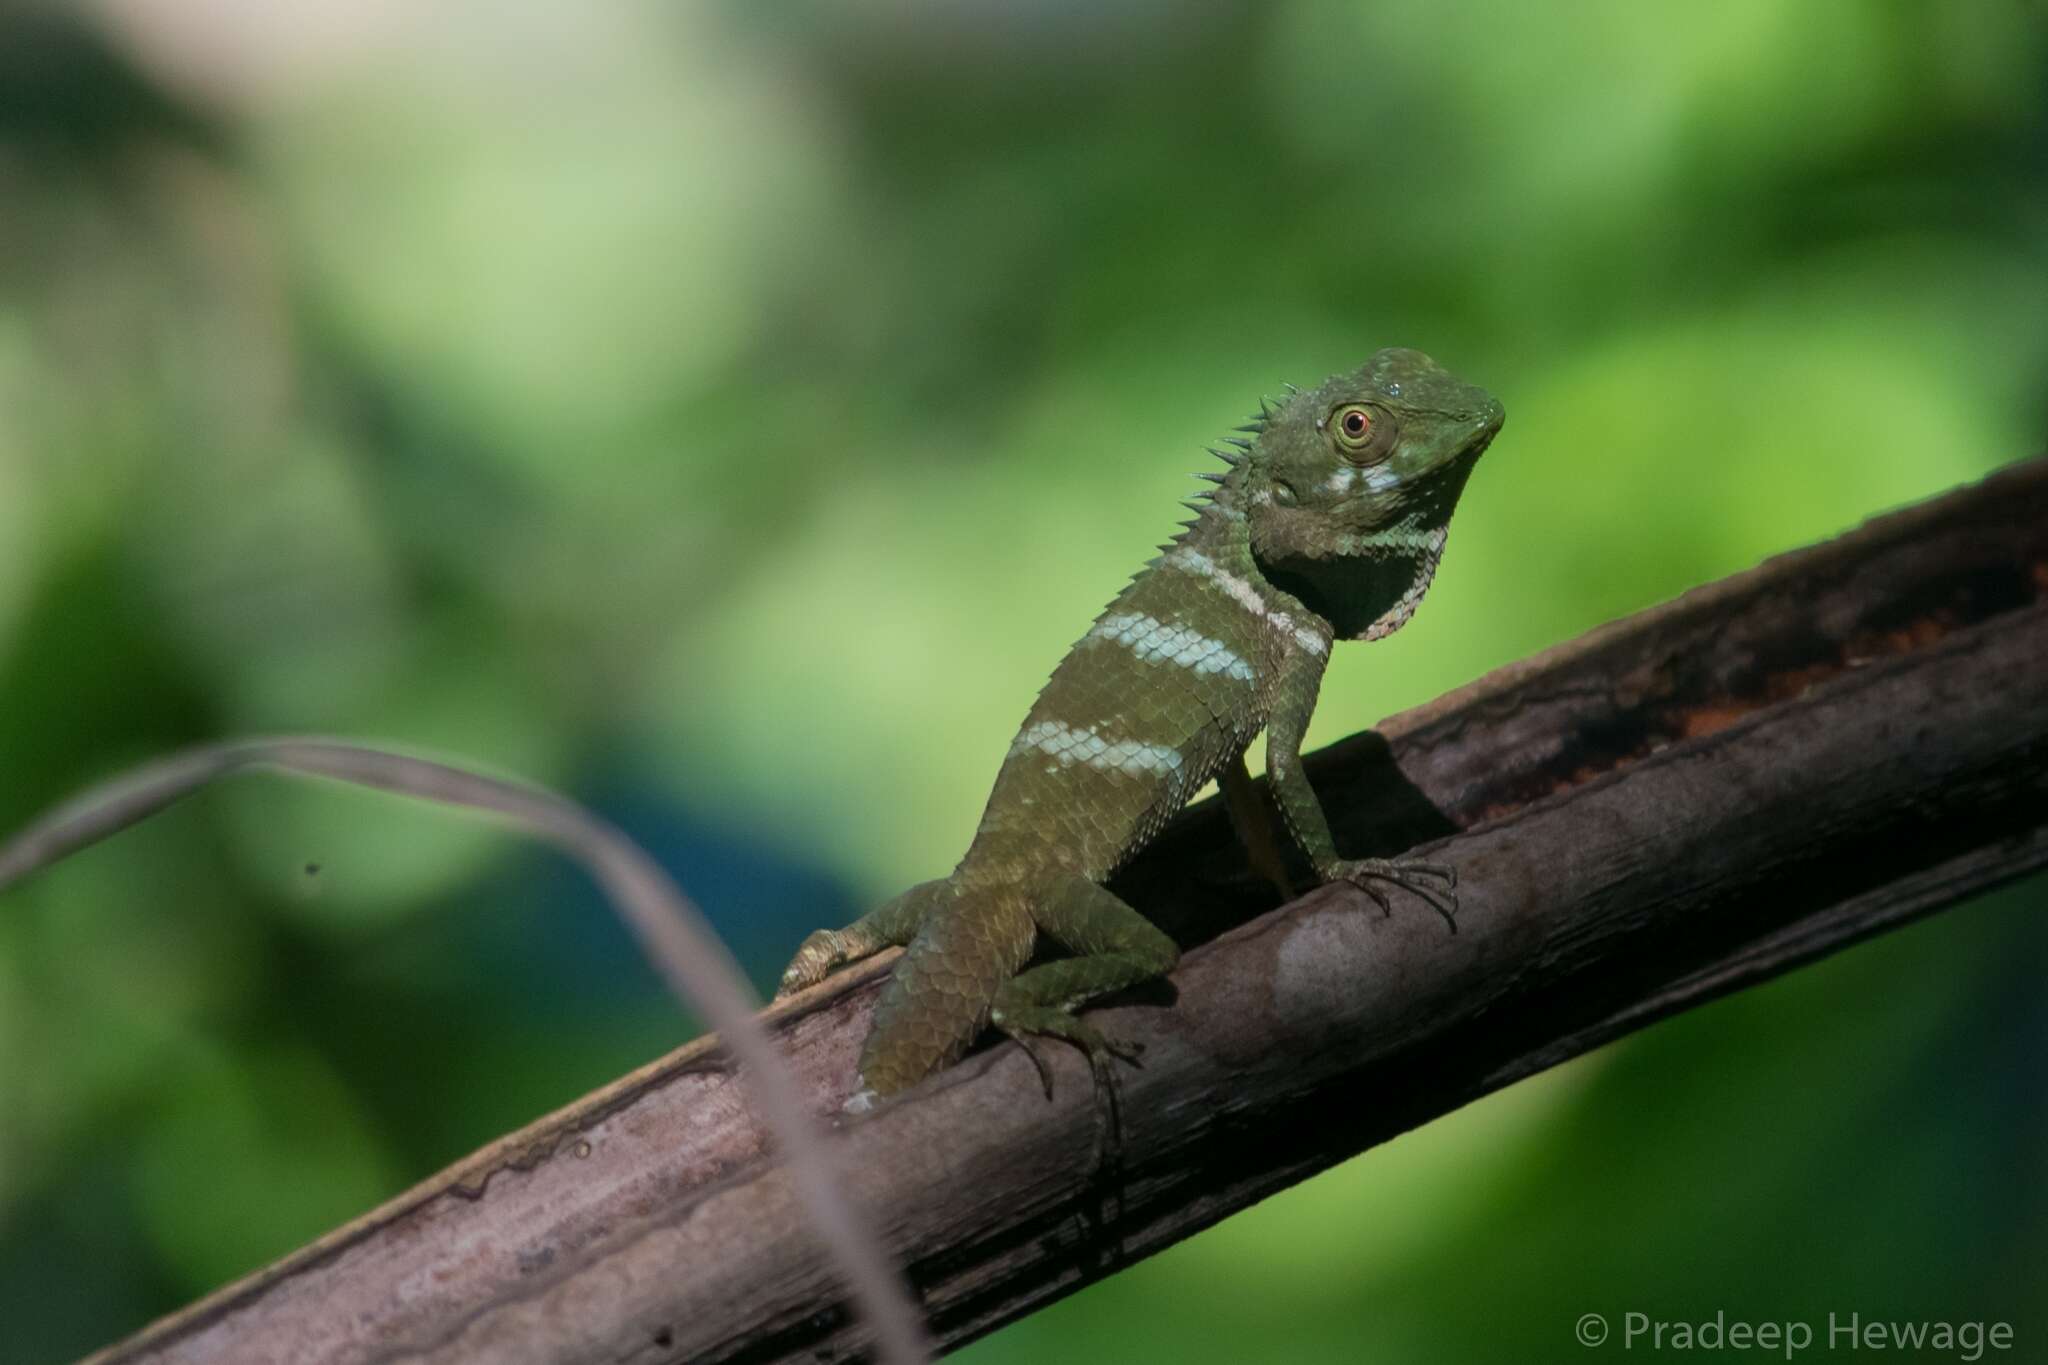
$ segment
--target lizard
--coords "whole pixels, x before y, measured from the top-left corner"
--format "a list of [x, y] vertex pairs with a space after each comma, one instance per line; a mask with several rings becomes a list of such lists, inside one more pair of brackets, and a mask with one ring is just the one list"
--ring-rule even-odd
[[[1388, 909], [1381, 881], [1454, 909], [1456, 871], [1436, 863], [1340, 858], [1325, 813], [1302, 769], [1301, 748], [1334, 639], [1379, 640], [1409, 621], [1431, 583], [1445, 546], [1449, 520], [1471, 470], [1503, 424], [1503, 405], [1414, 349], [1390, 348], [1312, 388], [1269, 401], [1215, 453], [1228, 468], [1199, 475], [1213, 486], [1187, 502], [1195, 515], [1122, 590], [1053, 672], [1009, 748], [970, 846], [950, 876], [918, 884], [843, 929], [821, 929], [806, 937], [780, 980], [779, 999], [892, 945], [907, 948], [882, 990], [859, 1059], [858, 1109], [954, 1063], [988, 1026], [1022, 1043], [1051, 1098], [1051, 1073], [1029, 1040], [1054, 1036], [1081, 1047], [1102, 1084], [1113, 1058], [1135, 1063], [1136, 1050], [1111, 1040], [1075, 1012], [1087, 1002], [1171, 972], [1180, 957], [1175, 940], [1103, 885], [1210, 779], [1217, 779], [1255, 865], [1287, 890], [1266, 811], [1244, 765], [1244, 749], [1266, 730], [1268, 786], [1286, 827], [1321, 882], [1351, 881]], [[1028, 965], [1042, 938], [1072, 955]]]

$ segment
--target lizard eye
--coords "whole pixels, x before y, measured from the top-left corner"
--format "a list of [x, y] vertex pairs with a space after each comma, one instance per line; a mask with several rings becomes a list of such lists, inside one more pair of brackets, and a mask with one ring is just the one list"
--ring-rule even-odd
[[1374, 421], [1372, 413], [1364, 405], [1350, 404], [1339, 408], [1332, 416], [1330, 427], [1340, 445], [1348, 451], [1362, 451], [1372, 440]]
[[1340, 449], [1356, 463], [1369, 463], [1377, 456], [1383, 456], [1390, 447], [1393, 430], [1392, 420], [1362, 404], [1347, 404], [1337, 409], [1329, 420], [1328, 427]]

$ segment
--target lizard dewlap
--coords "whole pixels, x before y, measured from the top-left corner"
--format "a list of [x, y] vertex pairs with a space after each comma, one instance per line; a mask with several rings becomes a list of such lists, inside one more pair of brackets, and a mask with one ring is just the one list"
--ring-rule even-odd
[[[1501, 403], [1414, 350], [1385, 349], [1361, 366], [1262, 407], [1221, 455], [1227, 465], [1176, 539], [1111, 603], [1053, 673], [1008, 750], [973, 843], [949, 878], [919, 884], [843, 930], [818, 930], [804, 942], [781, 980], [784, 995], [893, 944], [908, 948], [880, 998], [859, 1065], [865, 1086], [886, 1096], [953, 1062], [990, 1024], [1015, 1038], [1055, 1035], [1083, 1048], [1099, 1071], [1123, 1051], [1073, 1012], [1089, 1000], [1171, 971], [1179, 949], [1167, 935], [1101, 885], [1212, 778], [1220, 781], [1245, 844], [1267, 874], [1279, 876], [1268, 819], [1243, 765], [1244, 748], [1264, 729], [1271, 791], [1287, 829], [1322, 880], [1351, 879], [1380, 899], [1379, 881], [1447, 899], [1454, 874], [1436, 865], [1338, 856], [1323, 809], [1301, 770], [1301, 747], [1333, 640], [1380, 638], [1407, 622], [1421, 602], [1443, 553], [1450, 518], [1472, 467], [1503, 424]], [[1072, 955], [1025, 969], [1042, 934]]]

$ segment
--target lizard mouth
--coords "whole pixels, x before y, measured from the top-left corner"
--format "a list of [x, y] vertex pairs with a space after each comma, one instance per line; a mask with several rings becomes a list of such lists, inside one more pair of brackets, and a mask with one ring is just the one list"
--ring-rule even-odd
[[1475, 460], [1486, 451], [1503, 426], [1505, 418], [1504, 407], [1495, 399], [1480, 416], [1476, 433], [1468, 443], [1464, 457], [1468, 461]]

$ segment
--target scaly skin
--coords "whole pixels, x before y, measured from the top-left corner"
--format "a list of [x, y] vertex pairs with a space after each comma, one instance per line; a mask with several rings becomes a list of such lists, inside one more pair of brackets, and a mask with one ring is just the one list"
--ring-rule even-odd
[[[859, 1067], [865, 1086], [886, 1096], [955, 1061], [989, 1024], [1014, 1037], [1059, 1036], [1085, 1049], [1099, 1069], [1122, 1052], [1073, 1013], [1084, 1002], [1171, 971], [1179, 950], [1168, 936], [1101, 885], [1211, 778], [1219, 778], [1257, 866], [1278, 878], [1278, 859], [1242, 765], [1245, 746], [1268, 729], [1268, 777], [1285, 825], [1322, 880], [1352, 879], [1385, 904], [1378, 880], [1446, 900], [1451, 871], [1434, 865], [1339, 858], [1323, 810], [1301, 769], [1300, 749], [1334, 638], [1379, 639], [1409, 620], [1432, 579], [1462, 485], [1504, 418], [1499, 402], [1412, 350], [1390, 349], [1315, 388], [1263, 407], [1216, 482], [1180, 535], [1117, 597], [1053, 673], [1008, 752], [973, 843], [950, 877], [918, 885], [847, 928], [811, 934], [782, 978], [785, 995], [894, 943], [908, 947], [879, 1001]], [[1074, 954], [1024, 971], [1041, 934]]]

